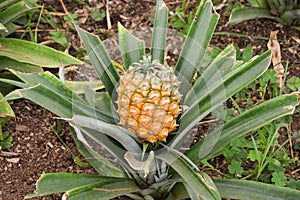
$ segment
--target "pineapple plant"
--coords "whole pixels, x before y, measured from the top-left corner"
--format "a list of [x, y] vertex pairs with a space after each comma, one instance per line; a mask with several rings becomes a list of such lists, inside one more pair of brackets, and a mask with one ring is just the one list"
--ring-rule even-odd
[[[118, 29], [119, 43], [123, 62], [124, 74], [120, 76], [100, 39], [75, 25], [77, 31], [85, 47], [94, 68], [106, 90], [104, 93], [85, 87], [84, 98], [68, 87], [55, 76], [49, 72], [34, 74], [21, 73], [11, 70], [21, 81], [14, 81], [0, 78], [0, 81], [16, 85], [21, 88], [7, 95], [4, 100], [12, 100], [20, 98], [27, 98], [48, 109], [71, 124], [74, 130], [73, 136], [79, 151], [100, 175], [95, 175], [64, 173], [44, 173], [38, 181], [36, 194], [27, 195], [26, 199], [56, 193], [64, 193], [62, 199], [79, 200], [111, 199], [123, 195], [139, 200], [205, 199], [216, 200], [223, 198], [246, 199], [298, 199], [300, 195], [299, 191], [251, 181], [218, 179], [213, 179], [197, 167], [202, 161], [217, 156], [222, 148], [233, 140], [282, 116], [292, 114], [299, 101], [299, 93], [280, 96], [265, 102], [237, 116], [212, 130], [205, 138], [185, 151], [182, 148], [190, 131], [198, 122], [221, 106], [230, 97], [259, 76], [267, 69], [270, 62], [270, 50], [246, 62], [235, 60], [235, 49], [232, 45], [223, 50], [217, 57], [204, 63], [204, 59], [207, 55], [207, 48], [219, 18], [210, 1], [202, 0], [196, 14], [175, 66], [171, 68], [165, 64], [165, 57], [168, 9], [162, 0], [157, 1], [150, 55], [145, 55], [145, 42], [135, 37], [119, 23]], [[104, 156], [99, 151], [98, 144], [110, 153], [118, 163]], [[195, 76], [198, 71], [203, 71], [200, 77]]]
[[300, 0], [246, 0], [250, 3], [251, 7], [242, 7], [233, 9], [228, 23], [231, 24], [235, 24], [240, 23], [247, 20], [258, 18], [263, 18], [270, 19], [289, 26], [293, 26], [297, 29], [299, 29], [300, 23]]

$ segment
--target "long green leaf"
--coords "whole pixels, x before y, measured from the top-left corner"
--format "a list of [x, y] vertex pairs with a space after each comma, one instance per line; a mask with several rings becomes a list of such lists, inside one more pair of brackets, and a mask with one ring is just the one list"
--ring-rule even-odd
[[157, 60], [162, 64], [164, 64], [164, 58], [166, 47], [167, 31], [168, 17], [168, 13], [169, 11], [165, 3], [161, 0], [157, 0], [156, 5], [156, 10], [154, 23], [154, 27], [152, 36], [151, 53], [151, 59], [153, 60]]
[[[107, 199], [124, 194], [138, 191], [139, 189], [135, 184], [133, 180], [122, 178], [118, 178], [99, 176], [82, 174], [62, 173], [50, 173], [42, 175], [37, 184], [37, 194], [29, 195], [26, 196], [26, 199], [50, 194], [61, 193], [67, 191], [70, 197], [74, 196], [73, 199], [79, 199], [74, 197], [78, 196], [82, 198], [80, 199], [85, 199], [80, 195], [85, 194], [92, 194], [88, 191], [94, 191], [94, 195], [100, 199], [105, 196], [108, 197], [102, 199]], [[113, 197], [109, 196], [112, 195]]]
[[109, 124], [99, 120], [89, 117], [74, 115], [73, 118], [74, 124], [78, 127], [83, 127], [92, 129], [98, 131], [101, 133], [105, 134], [115, 139], [124, 146], [127, 150], [128, 151], [134, 153], [142, 153], [141, 149], [137, 142], [137, 140], [138, 140], [136, 136], [126, 129], [120, 126]]
[[277, 14], [279, 14], [283, 11], [279, 12], [281, 11], [280, 10], [285, 8], [286, 4], [285, 6], [285, 1], [287, 0], [271, 0], [273, 1], [267, 0], [269, 7], [270, 12], [272, 10], [277, 11], [280, 13]]
[[103, 200], [109, 200], [115, 198], [113, 197], [117, 197], [130, 193], [134, 193], [139, 191], [140, 190], [137, 186], [133, 180], [125, 180], [127, 179], [115, 182], [109, 181], [105, 183], [91, 185], [92, 189], [86, 191], [82, 191], [82, 190], [86, 190], [86, 187], [75, 189], [67, 192], [65, 195], [69, 197], [69, 200], [80, 200], [84, 199]]
[[276, 17], [272, 15], [271, 11], [269, 9], [253, 7], [243, 7], [239, 8], [235, 8], [231, 13], [230, 18], [228, 24], [232, 24], [231, 25], [240, 23], [251, 19], [260, 18], [266, 18], [274, 20], [276, 20]]
[[209, 64], [206, 69], [196, 81], [187, 95], [185, 100], [184, 105], [189, 106], [199, 98], [206, 94], [203, 92], [206, 92], [205, 88], [207, 88], [207, 85], [211, 85], [215, 82], [222, 78], [225, 74], [231, 70], [235, 61], [235, 49], [233, 45], [230, 45], [225, 49], [210, 63]]
[[189, 198], [189, 195], [183, 183], [181, 182], [177, 182], [170, 192], [170, 193], [172, 196], [173, 197], [176, 199], [184, 199]]
[[199, 6], [186, 39], [184, 43], [178, 60], [174, 69], [178, 72], [178, 76], [181, 82], [180, 86], [180, 90], [181, 94], [182, 94], [184, 98], [186, 94], [190, 87], [191, 82], [196, 72], [200, 67], [207, 48], [216, 26], [219, 18], [218, 14], [214, 13], [213, 8], [212, 2], [206, 2], [203, 6]]
[[78, 150], [84, 157], [93, 168], [103, 176], [116, 177], [123, 178], [127, 177], [125, 173], [123, 171], [116, 167], [111, 163], [104, 157], [93, 149], [79, 140], [76, 135], [74, 131], [74, 129], [72, 129], [72, 137], [76, 144], [76, 146]]
[[208, 180], [210, 178], [207, 176], [204, 177], [202, 172], [197, 171], [196, 173], [191, 167], [181, 156], [171, 149], [167, 147], [164, 148], [165, 151], [159, 152], [156, 156], [157, 158], [162, 160], [164, 161], [174, 169], [184, 180], [201, 198], [205, 199], [214, 200], [221, 199], [221, 198], [215, 186], [212, 181]]
[[[97, 149], [99, 146], [104, 148], [123, 165], [123, 164], [127, 165], [125, 161], [124, 156], [126, 152], [123, 148], [120, 148], [117, 144], [113, 143], [109, 137], [96, 130], [83, 127], [74, 127], [74, 129], [76, 133], [77, 138], [84, 144], [88, 146], [89, 148], [93, 149]], [[97, 144], [92, 143], [90, 142], [94, 142]]]
[[85, 89], [85, 97], [90, 106], [104, 113], [112, 118], [115, 118], [117, 122], [118, 120], [118, 113], [117, 115], [114, 105], [113, 107], [113, 103], [108, 93], [106, 92], [97, 92], [93, 91], [90, 89]]
[[223, 77], [215, 82], [211, 85], [207, 85], [203, 93], [204, 95], [200, 97], [185, 111], [180, 119], [180, 126], [178, 131], [179, 133], [174, 138], [171, 145], [174, 148], [179, 149], [190, 129], [196, 125], [202, 119], [215, 109], [220, 106], [230, 97], [236, 93], [258, 77], [268, 68], [270, 61], [270, 51], [267, 51], [257, 58], [234, 69], [228, 73]]
[[[145, 183], [133, 169], [129, 166], [124, 158], [126, 151], [116, 143], [109, 138], [105, 133], [101, 133], [99, 130], [95, 130], [90, 128], [82, 127], [80, 127], [80, 130], [78, 127], [76, 132], [78, 139], [89, 146], [91, 146], [89, 144], [90, 140], [93, 140], [98, 145], [99, 145], [104, 148], [113, 156], [118, 160], [122, 167], [126, 170], [128, 177], [134, 177], [135, 181], [137, 181], [139, 185], [144, 185], [144, 187], [147, 187]], [[96, 147], [92, 146], [92, 148], [97, 148], [97, 145]], [[140, 156], [140, 154], [137, 155]]]
[[266, 184], [258, 182], [242, 180], [229, 180], [215, 179], [214, 181], [221, 194], [222, 198], [238, 199], [243, 200], [293, 200], [300, 199], [300, 191], [294, 189], [277, 186], [269, 184]]
[[130, 35], [129, 31], [124, 28], [121, 24], [122, 23], [118, 23], [118, 34], [120, 49], [124, 65], [125, 69], [129, 69], [127, 68], [133, 63], [143, 59], [143, 57], [145, 54], [145, 42], [141, 40], [140, 40], [131, 34]]
[[34, 65], [46, 67], [60, 67], [72, 64], [82, 64], [81, 61], [69, 55], [46, 46], [23, 40], [11, 38], [0, 38], [0, 56], [5, 56], [20, 62], [28, 63]]
[[0, 10], [3, 10], [7, 8], [8, 6], [16, 3], [21, 1], [23, 0], [3, 0], [1, 1], [0, 2]]
[[67, 87], [68, 87], [77, 94], [83, 94], [85, 92], [85, 88], [90, 88], [94, 93], [97, 89], [98, 90], [104, 89], [104, 86], [102, 82], [100, 81], [71, 81], [65, 80], [64, 82]]
[[287, 95], [280, 96], [265, 102], [247, 111], [236, 117], [224, 124], [224, 126], [211, 132], [205, 139], [198, 143], [193, 146], [186, 154], [193, 162], [200, 163], [201, 159], [206, 158], [210, 158], [217, 155], [220, 150], [227, 144], [231, 142], [235, 139], [244, 135], [249, 132], [267, 124], [276, 119], [286, 115], [292, 114], [295, 108], [299, 103], [299, 99], [297, 94], [291, 94]]
[[[300, 8], [299, 9], [289, 10], [284, 12], [280, 17], [280, 20], [281, 18], [283, 22], [279, 21], [279, 22], [284, 24], [285, 25], [289, 25], [300, 26], [300, 19], [299, 21], [300, 15]], [[300, 6], [300, 2], [299, 5]]]
[[5, 30], [1, 31], [0, 30], [0, 35], [2, 38], [6, 37], [11, 34], [15, 32], [19, 27], [12, 22], [11, 22], [7, 24], [5, 24]]
[[80, 97], [71, 90], [64, 84], [55, 76], [49, 72], [45, 72], [41, 74], [36, 75], [32, 74], [22, 74], [12, 70], [11, 71], [19, 78], [26, 83], [24, 83], [7, 79], [0, 79], [0, 81], [8, 83], [22, 88], [24, 89], [19, 89], [12, 92], [5, 97], [6, 100], [12, 100], [20, 98], [24, 98], [28, 99], [45, 108], [57, 115], [63, 118], [72, 118], [73, 114], [78, 114], [87, 116], [91, 116], [109, 123], [116, 123], [115, 119], [102, 112], [98, 110], [93, 107], [88, 106]]
[[197, 200], [201, 199], [199, 194], [194, 191], [188, 184], [184, 183], [184, 185], [188, 193], [188, 197], [192, 200]]
[[6, 69], [13, 69], [22, 72], [32, 73], [37, 72], [41, 72], [43, 71], [42, 67], [26, 63], [20, 62], [19, 62], [8, 57], [0, 56], [0, 71]]
[[3, 31], [7, 32], [7, 28], [1, 23], [0, 24], [0, 32]]
[[117, 85], [119, 80], [119, 76], [115, 69], [113, 64], [104, 46], [102, 41], [98, 37], [87, 32], [75, 25], [75, 27], [85, 47], [91, 62], [96, 72], [101, 80], [105, 86], [107, 92], [112, 96], [113, 92], [115, 89]]
[[25, 88], [23, 89], [18, 89], [6, 95], [5, 100], [14, 100], [22, 98], [25, 98], [30, 100], [39, 105], [44, 107], [55, 114], [62, 117], [70, 118], [72, 115], [72, 104], [62, 96], [60, 96], [40, 85], [30, 85], [15, 81], [12, 81], [8, 79], [0, 79], [0, 81], [11, 84], [17, 86], [21, 86]]
[[28, 5], [23, 1], [21, 1], [17, 3], [14, 3], [8, 6], [5, 10], [0, 12], [0, 22], [5, 25], [8, 23], [9, 23], [25, 14], [27, 12], [33, 9], [33, 8], [28, 7]]

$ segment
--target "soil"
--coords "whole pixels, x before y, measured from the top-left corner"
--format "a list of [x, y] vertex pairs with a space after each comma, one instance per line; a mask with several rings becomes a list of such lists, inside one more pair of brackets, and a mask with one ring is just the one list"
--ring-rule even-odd
[[[53, 172], [67, 172], [96, 174], [93, 169], [80, 167], [74, 160], [74, 156], [79, 158], [84, 162], [84, 158], [80, 156], [72, 139], [67, 123], [57, 120], [53, 114], [27, 100], [22, 99], [10, 103], [16, 115], [16, 118], [11, 118], [4, 128], [5, 131], [9, 131], [14, 139], [13, 145], [10, 149], [0, 152], [0, 200], [15, 200], [24, 199], [24, 195], [34, 193], [35, 189], [35, 184], [42, 173]], [[300, 77], [300, 51], [299, 42], [300, 36], [299, 32], [294, 29], [269, 20], [260, 19], [252, 20], [233, 26], [226, 26], [226, 24], [230, 15], [225, 11], [228, 1], [216, 11], [221, 15], [216, 32], [233, 32], [247, 35], [249, 37], [242, 37], [229, 34], [214, 34], [211, 44], [222, 49], [228, 45], [233, 43], [238, 45], [242, 49], [246, 48], [249, 44], [253, 47], [255, 56], [267, 50], [267, 44], [268, 40], [255, 38], [250, 36], [270, 37], [269, 36], [271, 30], [279, 30], [277, 36], [280, 42], [283, 62], [289, 60], [288, 76], [296, 76]], [[126, 28], [132, 29], [140, 27], [147, 27], [152, 26], [152, 19], [155, 8], [155, 0], [142, 1], [132, 0], [120, 0], [110, 1], [110, 13], [112, 28], [108, 31], [106, 20], [95, 22], [90, 16], [90, 12], [84, 4], [73, 3], [76, 1], [65, 0], [64, 4], [70, 13], [76, 13], [81, 16], [79, 20], [79, 24], [83, 29], [97, 34], [97, 30], [99, 29], [109, 32], [109, 36], [115, 36], [117, 32], [117, 22], [121, 22]], [[67, 30], [67, 34], [72, 38], [71, 43], [68, 49], [71, 54], [82, 47], [79, 42], [78, 37], [67, 23], [58, 25]], [[44, 0], [45, 8], [57, 13], [64, 13], [63, 8], [59, 1], [48, 0]], [[47, 24], [43, 24], [44, 31], [40, 33], [39, 42], [49, 42], [49, 33], [46, 28], [51, 28]], [[95, 0], [84, 1], [92, 9], [104, 9], [105, 5]], [[165, 1], [170, 10], [174, 11], [177, 6], [181, 6], [181, 1], [171, 1]], [[291, 127], [295, 131], [300, 131], [300, 123], [299, 116], [294, 116], [294, 122]], [[51, 200], [60, 199], [61, 195], [54, 195], [35, 199]], [[188, 9], [191, 9], [198, 4], [194, 1], [189, 1]], [[50, 46], [62, 50], [62, 46], [56, 44], [51, 42]], [[54, 130], [59, 129], [61, 124], [62, 128], [56, 135]], [[105, 34], [100, 34], [101, 38], [105, 38]], [[127, 199], [122, 197], [119, 199]]]

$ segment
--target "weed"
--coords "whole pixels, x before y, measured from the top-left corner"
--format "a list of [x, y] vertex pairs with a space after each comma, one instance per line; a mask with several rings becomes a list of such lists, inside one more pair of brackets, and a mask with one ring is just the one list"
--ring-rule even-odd
[[289, 79], [288, 79], [286, 83], [287, 89], [291, 91], [292, 92], [299, 91], [300, 89], [300, 78], [295, 76], [293, 76]]
[[232, 11], [234, 9], [242, 7], [241, 3], [239, 2], [234, 2], [236, 3], [229, 2], [227, 8], [226, 9], [226, 13], [230, 14]]
[[187, 15], [186, 11], [186, 0], [183, 0], [181, 6], [182, 7], [177, 7], [175, 10], [175, 12], [170, 12], [170, 26], [173, 28], [178, 30], [182, 33], [186, 35], [188, 33], [189, 27], [190, 27], [192, 23], [195, 10], [190, 11]]
[[106, 15], [105, 10], [102, 10], [101, 13], [99, 9], [94, 9], [96, 10], [92, 11], [91, 15], [92, 19], [96, 21], [97, 22], [102, 21], [105, 17]]
[[[263, 182], [273, 183], [279, 186], [288, 186], [293, 188], [297, 188], [299, 183], [293, 179], [288, 177], [285, 173], [287, 169], [292, 169], [298, 160], [298, 158], [293, 157], [290, 152], [285, 150], [286, 149], [285, 145], [293, 139], [288, 136], [286, 140], [282, 133], [289, 130], [289, 125], [292, 121], [292, 116], [280, 118], [276, 121], [265, 126], [253, 132], [250, 136], [237, 139], [225, 147], [221, 152], [228, 164], [227, 169], [230, 176], [238, 178], [259, 180]], [[229, 108], [227, 114], [229, 121], [237, 112], [242, 113], [248, 110], [254, 105], [262, 102], [266, 100], [280, 95], [281, 93], [277, 81], [276, 72], [272, 69], [268, 69], [260, 78], [254, 81], [229, 100], [232, 104], [232, 108]], [[236, 46], [236, 55], [237, 59], [247, 62], [253, 57], [253, 51], [251, 46], [249, 46], [242, 51]], [[299, 77], [292, 77], [287, 82], [286, 87], [291, 91], [297, 91], [299, 87], [300, 81]], [[295, 150], [300, 147], [295, 143], [293, 147]], [[295, 132], [293, 138], [297, 137]]]
[[49, 32], [51, 36], [51, 39], [60, 44], [64, 47], [68, 47], [67, 46], [69, 42], [69, 38], [66, 35], [65, 31], [61, 30], [56, 30], [58, 31], [53, 31]]
[[2, 129], [5, 124], [8, 120], [8, 118], [6, 117], [0, 117], [0, 149], [7, 149], [11, 147], [12, 145], [13, 138], [12, 137], [9, 133], [10, 132], [3, 132], [3, 130]]

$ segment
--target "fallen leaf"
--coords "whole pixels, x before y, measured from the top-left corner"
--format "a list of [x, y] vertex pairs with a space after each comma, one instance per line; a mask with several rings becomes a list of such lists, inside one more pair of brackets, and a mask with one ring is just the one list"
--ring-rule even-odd
[[281, 57], [281, 51], [279, 42], [277, 40], [277, 36], [278, 30], [275, 31], [271, 31], [270, 34], [270, 39], [267, 45], [269, 50], [270, 48], [271, 50], [271, 58], [272, 64], [276, 72], [276, 75], [278, 78], [279, 87], [281, 88], [283, 83], [282, 84], [284, 72], [284, 68], [282, 64]]

